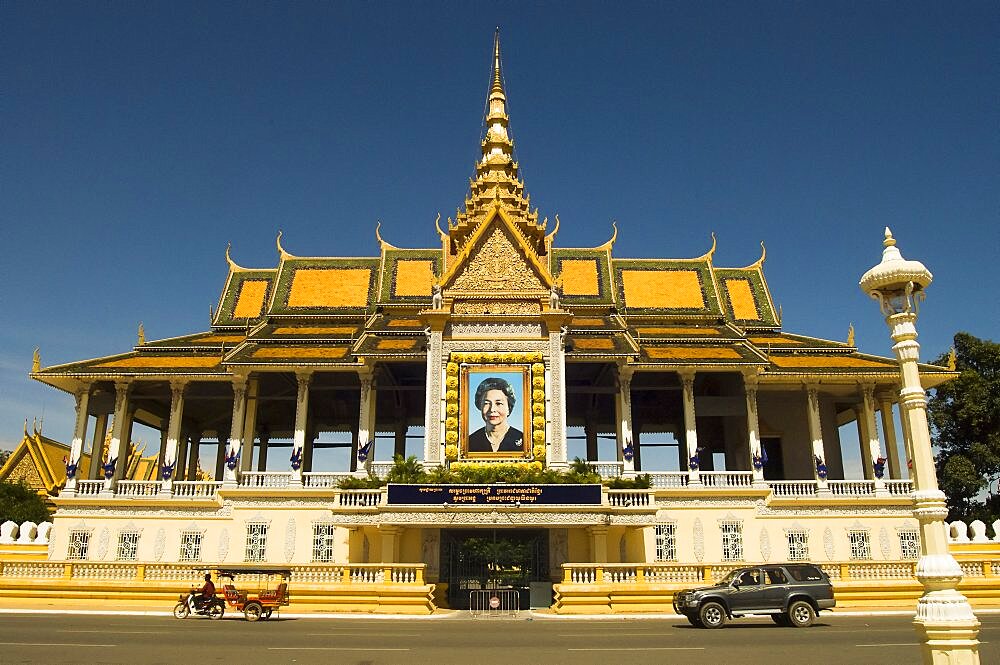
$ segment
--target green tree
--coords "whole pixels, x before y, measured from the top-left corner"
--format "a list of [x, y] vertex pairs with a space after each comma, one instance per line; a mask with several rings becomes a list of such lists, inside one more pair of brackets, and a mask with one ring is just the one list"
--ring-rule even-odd
[[[938, 449], [937, 466], [940, 486], [948, 497], [949, 519], [967, 521], [981, 519], [989, 524], [1000, 516], [1000, 500], [996, 485], [1000, 478], [1000, 344], [961, 332], [954, 336], [954, 352], [955, 370], [961, 373], [959, 377], [936, 388], [928, 406], [934, 443]], [[950, 359], [947, 354], [936, 359], [937, 364], [948, 364]]]
[[43, 498], [26, 484], [22, 482], [16, 483], [0, 482], [0, 523], [11, 521], [20, 524], [29, 521], [39, 524], [49, 520], [50, 514]]
[[6, 450], [0, 450], [0, 467], [2, 467], [7, 461], [12, 453], [12, 451]]

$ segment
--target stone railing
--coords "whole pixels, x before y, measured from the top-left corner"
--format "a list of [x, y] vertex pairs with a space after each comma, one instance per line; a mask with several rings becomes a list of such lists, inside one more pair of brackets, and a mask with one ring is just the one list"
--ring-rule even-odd
[[151, 497], [159, 494], [163, 485], [160, 481], [132, 480], [120, 480], [117, 484], [116, 495], [127, 497]]
[[907, 495], [913, 492], [913, 484], [911, 480], [904, 480], [892, 479], [890, 480], [885, 480], [885, 486], [890, 495]]
[[185, 498], [211, 498], [216, 496], [219, 488], [223, 485], [221, 481], [176, 481], [172, 483], [173, 491], [173, 496]]
[[315, 489], [333, 489], [337, 488], [339, 482], [344, 478], [353, 477], [354, 474], [347, 472], [305, 472], [303, 475], [303, 485], [308, 488]]
[[[115, 563], [30, 561], [0, 561], [0, 578], [94, 580], [144, 582], [174, 582], [184, 586], [199, 584], [205, 569], [227, 566], [223, 563], [164, 564], [160, 563]], [[317, 585], [424, 585], [425, 564], [378, 563], [368, 564], [317, 564], [288, 566], [292, 584]], [[241, 576], [249, 585], [263, 582], [265, 576]]]
[[100, 494], [104, 487], [105, 481], [103, 480], [78, 480], [76, 483], [76, 494], [80, 496], [96, 496]]
[[655, 504], [655, 498], [653, 492], [649, 490], [624, 490], [608, 489], [606, 493], [608, 504], [613, 507], [647, 507]]
[[751, 487], [753, 480], [753, 473], [749, 471], [703, 471], [699, 473], [700, 480], [705, 487], [718, 488], [736, 488]]
[[828, 480], [828, 486], [832, 495], [839, 496], [875, 496], [875, 481], [869, 480]]
[[290, 487], [292, 475], [292, 471], [247, 471], [241, 473], [239, 479], [239, 487], [244, 488], [277, 488], [281, 489]]
[[53, 526], [51, 522], [45, 522], [38, 524], [27, 520], [19, 525], [12, 521], [7, 521], [0, 524], [0, 545], [47, 545], [49, 541], [49, 535]]
[[816, 481], [810, 480], [793, 480], [789, 481], [765, 481], [771, 489], [773, 496], [778, 497], [811, 497], [816, 495], [817, 491], [817, 485]]
[[621, 477], [624, 471], [624, 463], [616, 461], [598, 461], [588, 463], [599, 476], [603, 479], [608, 479]]
[[387, 492], [382, 489], [361, 489], [357, 490], [342, 490], [339, 492], [338, 505], [344, 507], [375, 507], [383, 504], [386, 500]]
[[986, 524], [980, 520], [976, 520], [967, 525], [964, 521], [955, 521], [948, 524], [948, 530], [949, 542], [957, 544], [970, 543], [981, 543], [1000, 542], [1000, 520], [994, 521], [991, 526], [994, 535], [992, 539], [988, 538]]
[[666, 488], [679, 488], [687, 486], [689, 474], [686, 472], [679, 472], [668, 471], [666, 472], [649, 472], [652, 487], [657, 489]]

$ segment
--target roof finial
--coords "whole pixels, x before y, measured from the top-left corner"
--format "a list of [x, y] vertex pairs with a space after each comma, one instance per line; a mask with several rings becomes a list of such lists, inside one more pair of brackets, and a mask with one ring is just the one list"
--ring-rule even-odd
[[138, 325], [137, 335], [138, 339], [138, 345], [145, 345], [145, 339], [144, 326], [141, 320]]
[[852, 321], [849, 326], [847, 338], [847, 345], [853, 347], [855, 346], [855, 329]]
[[34, 350], [32, 364], [32, 372], [36, 373], [40, 371], [40, 347], [36, 347]]
[[497, 25], [495, 33], [494, 47], [493, 80], [491, 93], [497, 92], [503, 95], [504, 93], [500, 61], [500, 46], [499, 35], [500, 29]]

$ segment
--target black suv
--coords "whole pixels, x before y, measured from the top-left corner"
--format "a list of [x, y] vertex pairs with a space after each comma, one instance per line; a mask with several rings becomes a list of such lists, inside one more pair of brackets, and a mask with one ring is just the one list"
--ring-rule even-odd
[[768, 614], [777, 625], [806, 627], [812, 624], [818, 612], [835, 606], [832, 585], [827, 575], [817, 566], [809, 564], [781, 564], [738, 568], [732, 571], [716, 585], [678, 592], [673, 599], [674, 611], [685, 616], [692, 625], [707, 628], [720, 628], [728, 619], [750, 614]]

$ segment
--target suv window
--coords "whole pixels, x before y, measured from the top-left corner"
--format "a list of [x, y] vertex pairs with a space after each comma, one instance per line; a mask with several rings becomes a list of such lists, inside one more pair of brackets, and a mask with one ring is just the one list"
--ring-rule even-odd
[[760, 584], [760, 577], [758, 569], [751, 569], [743, 572], [737, 579], [737, 583], [741, 586], [755, 586]]
[[795, 580], [800, 581], [824, 581], [824, 574], [816, 566], [808, 565], [803, 565], [801, 566], [789, 566], [788, 571]]
[[767, 582], [770, 584], [787, 584], [787, 579], [783, 571], [779, 568], [766, 568], [765, 573], [767, 577]]

